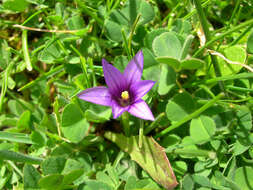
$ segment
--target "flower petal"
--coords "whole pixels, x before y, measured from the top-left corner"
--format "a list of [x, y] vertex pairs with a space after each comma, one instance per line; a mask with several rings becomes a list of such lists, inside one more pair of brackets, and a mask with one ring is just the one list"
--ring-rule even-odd
[[127, 84], [133, 84], [131, 83], [136, 82], [142, 79], [141, 78], [141, 77], [143, 69], [143, 54], [142, 50], [140, 50], [129, 63], [125, 69], [124, 71], [124, 75], [127, 81]]
[[142, 97], [152, 88], [155, 83], [155, 81], [148, 80], [144, 80], [133, 84], [130, 88], [130, 90], [134, 95], [134, 101], [136, 101], [140, 99]]
[[115, 119], [121, 115], [123, 115], [121, 114], [129, 109], [129, 106], [125, 107], [120, 106], [114, 99], [112, 102], [112, 108], [113, 118]]
[[85, 90], [78, 94], [78, 97], [83, 100], [97, 104], [103, 105], [106, 106], [111, 106], [111, 102], [112, 100], [111, 95], [108, 89], [108, 88], [102, 86], [100, 87], [89, 88]]
[[154, 121], [154, 117], [150, 109], [146, 103], [146, 102], [140, 99], [129, 107], [128, 112], [133, 115], [142, 119], [146, 120], [150, 120]]
[[116, 96], [120, 96], [119, 92], [120, 93], [125, 90], [126, 86], [126, 82], [124, 77], [123, 74], [121, 74], [119, 70], [110, 64], [104, 59], [102, 59], [103, 70], [104, 74], [105, 81], [112, 95]]

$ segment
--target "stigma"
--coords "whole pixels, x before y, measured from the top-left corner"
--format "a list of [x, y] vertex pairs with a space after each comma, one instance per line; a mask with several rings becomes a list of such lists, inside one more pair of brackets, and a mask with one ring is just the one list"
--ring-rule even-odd
[[121, 94], [121, 98], [124, 100], [129, 100], [129, 95], [128, 91], [123, 91]]

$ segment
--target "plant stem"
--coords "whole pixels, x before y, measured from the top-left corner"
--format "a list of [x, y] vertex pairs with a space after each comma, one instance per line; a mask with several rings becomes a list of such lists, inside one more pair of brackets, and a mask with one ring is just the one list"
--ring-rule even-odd
[[[197, 13], [198, 13], [201, 24], [202, 27], [206, 38], [206, 41], [210, 41], [211, 40], [211, 36], [208, 25], [207, 19], [200, 2], [199, 0], [194, 0], [194, 3], [196, 7]], [[213, 65], [216, 77], [220, 77], [221, 76], [221, 72], [219, 67], [218, 65], [218, 61], [216, 56], [212, 55], [209, 56], [211, 56], [211, 60]], [[221, 81], [220, 80], [219, 84], [221, 91], [225, 93], [225, 86], [223, 82]], [[212, 49], [211, 46], [210, 48]]]
[[131, 134], [129, 122], [129, 116], [128, 112], [124, 112], [122, 115], [122, 119], [121, 117], [122, 120], [121, 120], [124, 132], [126, 137], [130, 137]]
[[191, 149], [193, 150], [187, 149], [176, 149], [174, 150], [168, 150], [170, 151], [164, 150], [167, 152], [165, 153], [170, 153], [182, 155], [194, 156], [209, 157], [211, 159], [215, 159], [216, 157], [216, 153], [212, 151], [203, 150], [197, 149], [199, 150]]
[[227, 87], [227, 88], [235, 91], [244, 92], [253, 92], [253, 89], [240, 87], [230, 85], [228, 86]]
[[205, 48], [217, 41], [234, 32], [250, 25], [253, 24], [253, 19], [246, 21], [245, 22], [238, 25], [217, 36], [213, 38], [209, 41], [207, 41], [207, 43], [196, 51], [193, 56], [193, 57], [197, 57]]
[[200, 2], [199, 0], [195, 0], [193, 1], [196, 7], [197, 13], [198, 13], [201, 24], [202, 27], [207, 41], [209, 41], [211, 37], [209, 29], [207, 20], [204, 12]]
[[228, 25], [229, 27], [232, 22], [236, 14], [238, 9], [239, 9], [240, 3], [241, 0], [236, 0], [236, 4], [234, 9], [232, 13], [232, 15], [229, 21]]
[[131, 60], [132, 55], [131, 57], [131, 51], [128, 47], [128, 44], [126, 36], [124, 29], [125, 28], [122, 28], [121, 33], [122, 33], [122, 37], [124, 42], [123, 44], [127, 53], [128, 60]]
[[141, 16], [142, 15], [138, 14], [132, 26], [131, 31], [129, 36], [128, 45], [128, 51], [130, 51], [131, 56], [132, 54], [132, 50], [131, 46], [132, 40], [135, 30], [137, 26], [137, 24]]
[[232, 46], [238, 43], [238, 41], [244, 37], [246, 33], [248, 33], [251, 29], [253, 26], [253, 24], [252, 24], [248, 26], [236, 39], [232, 41], [229, 45]]
[[54, 75], [58, 73], [64, 69], [64, 65], [60, 65], [58, 66], [46, 73], [39, 77], [38, 77], [34, 80], [30, 82], [18, 89], [18, 91], [21, 91], [35, 85], [36, 84], [40, 81], [49, 78], [47, 77], [52, 77]]
[[[230, 75], [226, 76], [218, 77], [202, 81], [200, 81], [194, 82], [190, 84], [192, 86], [196, 86], [202, 84], [207, 84], [205, 85], [215, 83], [219, 81], [235, 80], [236, 79], [248, 79], [253, 78], [253, 73], [240, 73], [238, 74]], [[189, 85], [189, 84], [185, 85], [182, 87], [187, 88]]]
[[84, 13], [92, 17], [98, 24], [103, 25], [103, 23], [104, 23], [102, 19], [98, 17], [96, 12], [92, 11], [86, 6], [85, 1], [77, 0], [76, 1], [77, 5], [79, 6]]
[[77, 55], [79, 55], [82, 68], [83, 72], [84, 79], [86, 80], [86, 87], [88, 88], [92, 87], [91, 86], [88, 75], [87, 68], [86, 60], [78, 50], [72, 45], [69, 46], [74, 50]]
[[160, 121], [165, 115], [164, 111], [163, 113], [161, 113], [156, 117], [155, 121], [152, 122], [144, 131], [144, 135], [146, 135], [154, 129], [156, 128]]
[[[184, 15], [183, 20], [187, 20], [188, 19], [194, 15], [196, 14], [196, 9], [195, 9], [189, 13], [185, 16]], [[202, 7], [205, 7], [210, 6], [211, 3], [213, 3], [212, 0], [207, 0], [206, 2], [202, 3]]]
[[210, 107], [217, 102], [220, 98], [224, 96], [224, 94], [222, 93], [218, 95], [213, 99], [211, 100], [206, 104], [204, 105], [194, 112], [188, 115], [179, 121], [173, 124], [169, 127], [165, 129], [156, 135], [154, 138], [158, 138], [166, 134], [174, 129], [178, 128], [179, 127], [183, 124], [192, 119], [195, 117], [196, 117]]

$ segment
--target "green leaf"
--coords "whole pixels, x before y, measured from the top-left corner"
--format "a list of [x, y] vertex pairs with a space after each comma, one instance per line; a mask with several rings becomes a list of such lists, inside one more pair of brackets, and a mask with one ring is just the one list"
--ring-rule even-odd
[[0, 131], [0, 140], [7, 140], [13, 142], [24, 143], [29, 144], [33, 144], [32, 140], [30, 139], [29, 135], [21, 133], [13, 133]]
[[247, 52], [253, 54], [253, 33], [252, 31], [248, 38], [247, 45]]
[[62, 115], [62, 120], [61, 118], [62, 124], [62, 131], [65, 137], [71, 141], [71, 142], [76, 143], [80, 142], [87, 134], [89, 126], [89, 124], [84, 117], [83, 114], [77, 105], [73, 104], [67, 104], [69, 105], [65, 106]]
[[149, 67], [143, 70], [143, 77], [146, 81], [147, 80], [159, 81], [160, 77], [160, 72], [161, 74], [160, 67], [159, 65], [155, 65], [150, 67]]
[[31, 135], [31, 138], [35, 146], [40, 147], [42, 147], [46, 145], [47, 139], [46, 135], [43, 133], [39, 131], [33, 131]]
[[174, 96], [168, 103], [166, 107], [166, 114], [169, 120], [174, 121], [178, 121], [182, 119], [191, 113], [195, 110], [195, 103], [192, 97], [189, 93], [185, 92], [184, 93], [180, 93]]
[[136, 184], [137, 180], [135, 176], [131, 176], [127, 179], [126, 183], [125, 188], [124, 190], [132, 190], [136, 188]]
[[188, 35], [184, 42], [181, 52], [180, 60], [181, 60], [185, 59], [188, 54], [192, 44], [192, 40], [193, 42], [194, 36], [192, 35]]
[[195, 163], [194, 168], [195, 173], [202, 176], [208, 177], [212, 171], [211, 167], [207, 165], [209, 164], [210, 164], [210, 163], [203, 161], [199, 161]]
[[56, 60], [62, 57], [61, 55], [61, 51], [57, 44], [55, 39], [53, 39], [51, 40], [46, 43], [46, 47], [44, 48], [42, 52], [41, 51], [38, 57], [40, 60], [40, 61], [50, 64], [54, 63]]
[[59, 156], [57, 157], [50, 157], [44, 160], [41, 166], [42, 171], [44, 175], [53, 174], [61, 173], [64, 168], [66, 160], [64, 157]]
[[127, 178], [126, 184], [124, 190], [152, 190], [150, 189], [155, 190], [159, 190], [162, 189], [155, 184], [156, 183], [151, 183], [154, 182], [148, 179], [146, 179], [138, 180], [135, 176], [131, 176]]
[[97, 180], [105, 183], [109, 185], [110, 186], [114, 187], [116, 189], [117, 188], [116, 185], [118, 184], [115, 184], [111, 177], [106, 174], [107, 173], [102, 172], [98, 171], [100, 172], [97, 172], [96, 177]]
[[129, 34], [136, 19], [138, 14], [140, 14], [141, 15], [138, 24], [143, 25], [151, 21], [154, 17], [154, 11], [151, 5], [145, 1], [143, 0], [130, 0], [129, 2], [128, 0], [124, 8], [120, 10], [116, 9], [112, 11], [109, 17], [105, 20], [105, 24], [104, 24], [107, 34], [108, 38], [114, 41], [119, 42], [123, 40], [122, 35], [122, 29], [127, 35]]
[[225, 189], [226, 188], [224, 187], [228, 187], [226, 189], [228, 190], [241, 190], [241, 188], [237, 185], [233, 182], [235, 181], [230, 180], [224, 176], [223, 175], [220, 171], [215, 171], [214, 173], [215, 177], [215, 181], [217, 185], [222, 185], [223, 188], [221, 190]]
[[85, 25], [84, 21], [82, 17], [78, 15], [76, 15], [74, 16], [69, 19], [68, 18], [67, 25], [70, 31], [71, 30], [76, 30], [81, 29], [85, 27]]
[[25, 10], [28, 6], [29, 5], [27, 1], [25, 0], [3, 0], [3, 8], [16, 12], [21, 12]]
[[178, 136], [174, 134], [170, 135], [167, 135], [163, 137], [160, 143], [161, 145], [162, 146], [166, 148], [167, 148], [174, 145], [179, 144], [179, 143], [181, 140], [182, 139]]
[[166, 56], [174, 58], [179, 60], [181, 55], [181, 43], [177, 37], [175, 33], [171, 32], [167, 32], [163, 33], [154, 39], [152, 46], [152, 48], [154, 52], [157, 57], [161, 57]]
[[103, 182], [95, 180], [90, 180], [86, 182], [86, 184], [85, 188], [82, 189], [85, 190], [94, 190], [98, 189], [105, 190], [114, 190], [114, 188]]
[[128, 5], [124, 11], [125, 12], [130, 12], [129, 18], [130, 16], [130, 21], [131, 25], [133, 25], [136, 19], [137, 15], [138, 14], [142, 15], [141, 16], [138, 24], [143, 25], [151, 21], [155, 16], [155, 14], [153, 8], [147, 1], [143, 0], [131, 0], [127, 2], [129, 2], [129, 7]]
[[118, 56], [114, 59], [115, 67], [123, 73], [128, 63], [128, 58], [125, 56], [122, 55]]
[[69, 185], [71, 184], [76, 180], [83, 175], [84, 171], [83, 169], [76, 169], [78, 170], [74, 170], [64, 175], [63, 182], [64, 185]]
[[240, 143], [241, 142], [237, 140], [234, 144], [233, 149], [233, 155], [236, 156], [240, 155], [250, 148], [250, 145], [247, 146], [246, 144], [246, 146]]
[[[17, 125], [18, 120], [15, 116], [11, 115], [7, 115], [3, 114], [0, 116], [0, 126], [13, 126], [13, 127]], [[0, 140], [1, 138], [1, 132], [0, 134]]]
[[164, 56], [162, 57], [157, 57], [156, 60], [157, 61], [160, 63], [166, 64], [171, 67], [174, 68], [175, 71], [179, 71], [181, 63], [180, 62], [180, 61], [172, 57]]
[[173, 31], [183, 36], [184, 37], [188, 35], [192, 32], [192, 25], [188, 20], [182, 19], [176, 19], [174, 23], [173, 22], [172, 31]]
[[18, 128], [23, 129], [29, 129], [31, 122], [31, 112], [28, 110], [27, 110], [23, 112], [18, 121], [17, 126]]
[[149, 48], [149, 50], [152, 50], [152, 45], [155, 38], [163, 33], [168, 32], [168, 30], [163, 28], [158, 28], [160, 29], [156, 29], [151, 31], [146, 35], [144, 39], [144, 43], [147, 48]]
[[[104, 24], [105, 26], [107, 37], [113, 41], [120, 42], [123, 40], [121, 31], [123, 30], [127, 33], [129, 33], [129, 31], [126, 25], [119, 25], [122, 23], [118, 23], [111, 20], [106, 20]], [[115, 14], [117, 13], [116, 11]]]
[[124, 151], [130, 154], [132, 160], [136, 161], [143, 169], [147, 171], [152, 178], [158, 183], [164, 187], [170, 189], [176, 186], [177, 182], [169, 162], [163, 148], [152, 138], [143, 136], [142, 143], [142, 147], [139, 147], [139, 136], [126, 137], [121, 134], [118, 134], [110, 132], [106, 132], [105, 137], [110, 140], [116, 144]]
[[182, 183], [183, 190], [193, 190], [194, 188], [194, 182], [192, 176], [191, 176], [188, 174], [184, 176]]
[[41, 177], [39, 172], [31, 165], [29, 164], [25, 164], [24, 169], [24, 190], [31, 190], [40, 189], [38, 185], [38, 181], [39, 181]]
[[[228, 60], [239, 63], [240, 64], [244, 64], [246, 59], [246, 54], [245, 50], [242, 46], [236, 45], [234, 46], [224, 47], [223, 49], [224, 55]], [[222, 58], [218, 57], [218, 62], [222, 75], [222, 76], [227, 75], [235, 74], [239, 72], [242, 67], [241, 65], [235, 64], [230, 64], [224, 61]]]
[[19, 103], [21, 102], [11, 99], [13, 100], [8, 101], [8, 108], [10, 109], [11, 113], [16, 114], [14, 115], [19, 116], [25, 111], [25, 107], [21, 104]]
[[59, 174], [53, 174], [51, 175], [50, 175], [43, 177], [39, 180], [39, 186], [46, 189], [50, 190], [55, 189], [60, 189], [60, 187], [61, 187], [64, 176]]
[[[190, 136], [186, 136], [182, 139], [182, 143], [180, 145], [183, 147], [181, 152], [190, 152], [190, 153], [198, 151], [198, 149], [196, 145], [195, 144], [194, 138], [193, 140]], [[192, 158], [196, 157], [193, 153], [192, 155], [190, 154], [180, 154], [180, 157], [185, 158]]]
[[73, 170], [77, 170], [78, 169], [83, 168], [81, 163], [79, 161], [72, 159], [67, 159], [66, 163], [65, 164], [63, 171], [62, 169], [62, 174], [66, 174], [72, 172]]
[[210, 117], [201, 115], [200, 117], [192, 119], [190, 126], [190, 135], [194, 141], [198, 142], [200, 144], [210, 139], [215, 133], [216, 127], [215, 123]]
[[12, 79], [13, 78], [9, 76], [8, 79], [8, 84], [7, 84], [9, 89], [13, 90], [15, 88], [16, 84], [16, 82]]
[[187, 169], [187, 165], [186, 162], [182, 161], [175, 161], [177, 162], [173, 162], [172, 167], [172, 168], [182, 175], [184, 175], [187, 171], [188, 167]]
[[252, 128], [252, 114], [248, 107], [244, 106], [241, 106], [239, 110], [237, 111], [236, 116], [238, 120], [238, 124], [237, 128], [235, 132], [241, 144], [247, 146], [252, 145], [253, 141], [253, 136], [250, 132]]
[[109, 120], [112, 112], [111, 109], [111, 108], [106, 107], [98, 105], [94, 105], [92, 104], [85, 112], [85, 118], [89, 121], [98, 123], [102, 123]]
[[212, 188], [212, 184], [211, 183], [207, 177], [196, 174], [194, 174], [193, 177], [194, 181], [203, 187], [207, 187]]
[[253, 188], [253, 168], [249, 166], [245, 166], [238, 168], [235, 172], [234, 181], [241, 189], [246, 190], [252, 190]]
[[10, 60], [11, 53], [10, 52], [9, 50], [8, 52], [8, 44], [5, 40], [1, 39], [0, 40], [0, 66], [1, 68], [6, 69], [7, 66]]
[[189, 58], [191, 59], [186, 59], [181, 62], [181, 68], [184, 69], [191, 70], [198, 69], [204, 66], [205, 62], [199, 59], [193, 58]]
[[168, 65], [162, 64], [161, 67], [161, 71], [159, 83], [158, 88], [158, 92], [160, 95], [164, 95], [168, 93], [174, 86], [176, 81], [176, 74], [174, 70], [170, 67]]
[[144, 60], [144, 70], [150, 67], [157, 66], [160, 64], [155, 60], [154, 53], [153, 55], [152, 50], [147, 49], [149, 48], [144, 48], [142, 49]]

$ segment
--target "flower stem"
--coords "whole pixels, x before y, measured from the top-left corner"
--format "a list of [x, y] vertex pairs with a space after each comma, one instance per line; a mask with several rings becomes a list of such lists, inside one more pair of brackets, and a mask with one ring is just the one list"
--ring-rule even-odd
[[140, 124], [139, 135], [139, 148], [142, 148], [143, 140], [143, 136], [144, 124], [143, 120], [140, 120]]
[[125, 28], [122, 28], [121, 33], [122, 33], [122, 37], [124, 42], [123, 44], [125, 48], [128, 58], [129, 61], [131, 58], [131, 52], [129, 48], [128, 50], [128, 44], [126, 36], [124, 29]]
[[123, 129], [126, 137], [129, 137], [131, 134], [129, 122], [129, 116], [128, 112], [124, 112], [122, 115], [121, 122], [122, 120]]
[[218, 100], [224, 96], [224, 93], [220, 93], [220, 94], [215, 97], [215, 98], [211, 100], [206, 104], [204, 105], [194, 112], [188, 115], [179, 121], [173, 124], [169, 127], [165, 129], [156, 135], [154, 138], [158, 138], [165, 135], [166, 134], [172, 130], [177, 128], [181, 126], [181, 125], [194, 118], [195, 117], [199, 116], [199, 114], [200, 114], [208, 108], [215, 104]]

